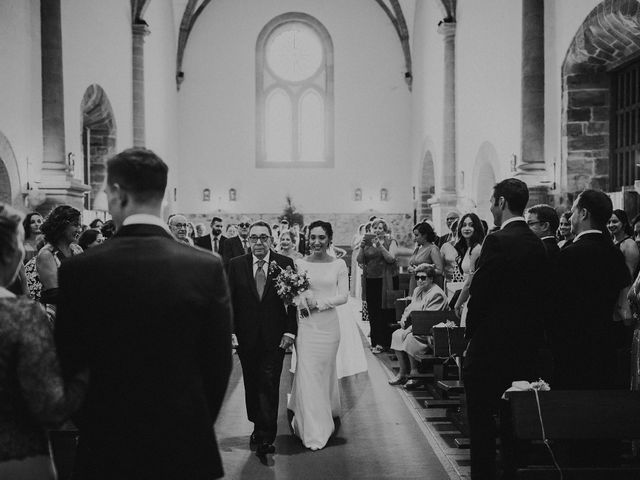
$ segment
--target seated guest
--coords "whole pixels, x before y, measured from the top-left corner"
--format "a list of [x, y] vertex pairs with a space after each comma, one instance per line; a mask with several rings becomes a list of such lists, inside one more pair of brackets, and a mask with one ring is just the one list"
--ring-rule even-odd
[[559, 302], [558, 320], [553, 327], [557, 330], [552, 338], [558, 338], [562, 341], [552, 346], [555, 360], [555, 389], [601, 389], [616, 388], [616, 334], [613, 320], [614, 310], [621, 290], [632, 282], [622, 251], [613, 245], [606, 231], [606, 225], [613, 212], [611, 200], [605, 193], [593, 190], [584, 190], [573, 203], [571, 219], [572, 230], [576, 235], [572, 243], [560, 251], [558, 263], [562, 303]]
[[[401, 385], [407, 383], [407, 376], [418, 374], [418, 358], [427, 352], [427, 339], [416, 337], [412, 334], [412, 326], [407, 324], [407, 319], [412, 311], [426, 310], [439, 311], [448, 309], [445, 292], [434, 282], [436, 275], [435, 270], [432, 266], [423, 268], [414, 274], [417, 284], [413, 293], [411, 303], [405, 308], [400, 321], [401, 328], [392, 333], [391, 349], [395, 351], [399, 364], [399, 371], [397, 376], [388, 383], [392, 385]], [[417, 382], [411, 380], [408, 386], [412, 388]]]
[[560, 249], [564, 248], [573, 242], [575, 235], [571, 229], [571, 221], [570, 223], [571, 211], [565, 212], [560, 215], [558, 232], [558, 239], [559, 237], [558, 246]]
[[293, 259], [302, 258], [302, 254], [301, 254], [295, 249], [294, 238], [294, 234], [292, 230], [285, 230], [280, 233], [280, 237], [276, 251], [282, 255], [286, 256]]
[[42, 245], [37, 245], [42, 238], [41, 231], [41, 226], [43, 222], [43, 218], [38, 212], [33, 212], [26, 215], [23, 224], [25, 234], [24, 247], [25, 251], [24, 264], [35, 257]]
[[79, 237], [77, 242], [80, 247], [85, 251], [89, 249], [99, 245], [103, 243], [104, 238], [99, 230], [94, 229], [90, 229], [83, 232]]
[[65, 385], [62, 379], [51, 330], [44, 311], [40, 305], [28, 298], [17, 298], [6, 289], [13, 280], [23, 260], [21, 215], [10, 207], [0, 204], [0, 393], [0, 479], [35, 479], [52, 480], [56, 478], [54, 466], [50, 457], [46, 428], [60, 424], [68, 418], [71, 413], [78, 409], [82, 401], [88, 378], [85, 372], [72, 376]]

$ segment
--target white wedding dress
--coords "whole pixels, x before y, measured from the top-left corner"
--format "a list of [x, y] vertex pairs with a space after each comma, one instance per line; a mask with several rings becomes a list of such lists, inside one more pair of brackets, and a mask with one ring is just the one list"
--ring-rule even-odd
[[296, 262], [299, 271], [308, 271], [312, 295], [318, 303], [318, 309], [309, 316], [299, 319], [298, 331], [296, 339], [297, 363], [288, 407], [293, 413], [292, 427], [295, 433], [306, 447], [315, 450], [323, 448], [334, 431], [334, 418], [340, 415], [340, 399], [336, 363], [337, 354], [340, 341], [340, 324], [336, 307], [347, 303], [348, 293], [348, 271], [344, 260], [335, 260], [329, 263], [314, 263], [299, 258]]

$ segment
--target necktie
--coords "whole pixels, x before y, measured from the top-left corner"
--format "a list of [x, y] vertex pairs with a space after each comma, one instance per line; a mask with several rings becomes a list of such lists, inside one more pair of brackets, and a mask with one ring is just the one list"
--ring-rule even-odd
[[266, 277], [265, 273], [263, 269], [265, 262], [264, 260], [258, 260], [257, 264], [257, 268], [255, 276], [256, 287], [260, 298], [262, 297], [266, 283]]
[[248, 253], [248, 247], [246, 239], [243, 239], [242, 242], [244, 251], [246, 252], [244, 253]]
[[219, 248], [218, 243], [218, 238], [216, 237], [214, 237], [214, 252], [218, 253]]

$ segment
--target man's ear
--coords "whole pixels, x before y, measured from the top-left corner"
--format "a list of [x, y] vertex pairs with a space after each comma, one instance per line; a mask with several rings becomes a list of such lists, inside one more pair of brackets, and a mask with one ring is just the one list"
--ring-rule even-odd
[[508, 208], [508, 205], [506, 199], [502, 196], [500, 196], [498, 200], [498, 205], [501, 210], [504, 210]]

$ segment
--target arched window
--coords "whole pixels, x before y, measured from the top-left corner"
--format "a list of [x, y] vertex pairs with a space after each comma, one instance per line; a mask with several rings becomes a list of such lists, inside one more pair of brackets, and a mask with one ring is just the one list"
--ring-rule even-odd
[[333, 45], [327, 30], [314, 17], [301, 13], [288, 13], [279, 16], [270, 21], [259, 34], [256, 47], [256, 166], [261, 167], [332, 167], [334, 158], [333, 131]]

